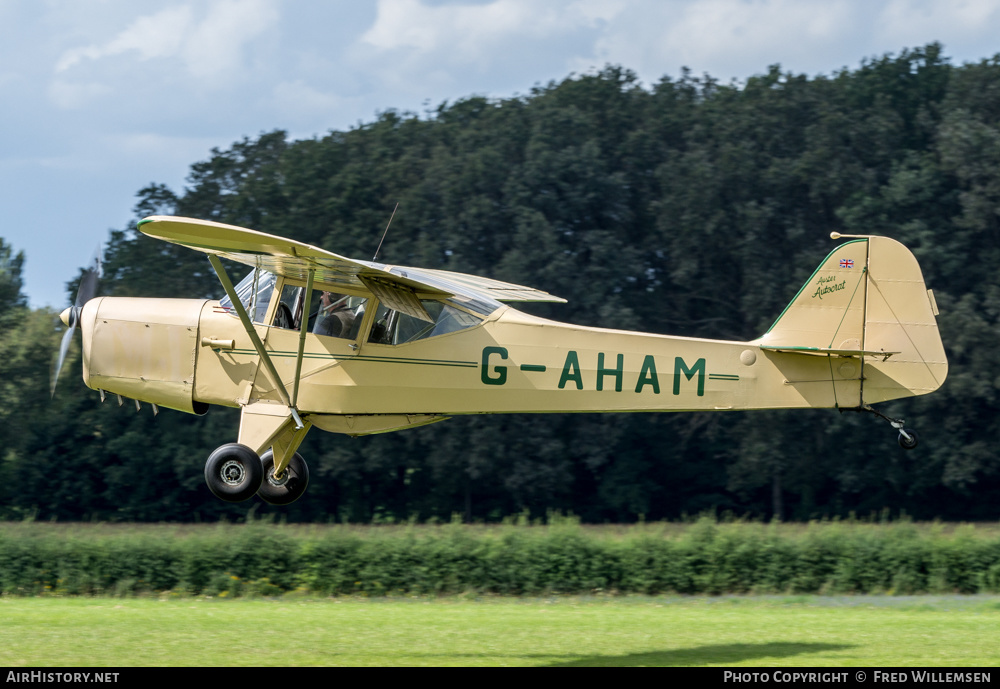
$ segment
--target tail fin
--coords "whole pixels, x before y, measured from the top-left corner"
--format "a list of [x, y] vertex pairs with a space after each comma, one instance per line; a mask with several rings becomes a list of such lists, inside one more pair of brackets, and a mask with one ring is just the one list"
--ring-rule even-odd
[[754, 343], [763, 349], [811, 355], [855, 358], [861, 361], [861, 405], [932, 392], [940, 387], [947, 375], [947, 361], [935, 318], [937, 310], [932, 293], [926, 288], [917, 260], [905, 246], [889, 238], [873, 236], [855, 239], [836, 248], [824, 260], [767, 332]]

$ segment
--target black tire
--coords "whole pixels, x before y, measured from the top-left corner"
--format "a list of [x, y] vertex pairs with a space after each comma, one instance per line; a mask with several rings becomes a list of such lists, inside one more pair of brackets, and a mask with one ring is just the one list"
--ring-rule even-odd
[[307, 464], [299, 454], [295, 453], [292, 457], [281, 481], [277, 481], [273, 478], [274, 462], [272, 450], [268, 450], [261, 457], [261, 462], [264, 478], [257, 493], [260, 498], [271, 505], [289, 505], [304, 494], [309, 482], [309, 472]]
[[259, 457], [252, 449], [237, 443], [230, 443], [217, 448], [209, 457], [205, 466], [205, 479], [210, 490], [216, 497], [228, 502], [239, 502], [249, 499], [257, 492], [263, 479], [263, 469]]
[[914, 431], [907, 429], [906, 433], [910, 436], [911, 440], [907, 440], [905, 436], [901, 433], [898, 437], [899, 444], [903, 449], [910, 450], [916, 447], [918, 442], [917, 435]]

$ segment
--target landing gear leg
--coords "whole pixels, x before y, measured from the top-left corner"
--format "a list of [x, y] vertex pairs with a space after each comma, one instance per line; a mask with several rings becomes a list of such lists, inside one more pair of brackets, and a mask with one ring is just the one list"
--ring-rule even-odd
[[910, 450], [917, 446], [917, 435], [915, 431], [904, 429], [904, 419], [895, 419], [885, 415], [871, 407], [866, 405], [857, 409], [857, 411], [868, 412], [873, 414], [889, 422], [892, 427], [898, 430], [899, 434], [898, 439], [898, 443], [903, 449]]

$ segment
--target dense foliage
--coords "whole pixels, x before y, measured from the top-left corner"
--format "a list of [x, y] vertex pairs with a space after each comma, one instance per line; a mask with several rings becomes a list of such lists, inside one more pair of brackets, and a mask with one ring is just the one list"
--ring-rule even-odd
[[[140, 191], [135, 219], [156, 212], [211, 219], [299, 239], [350, 256], [370, 258], [395, 202], [400, 204], [379, 258], [392, 263], [450, 269], [531, 285], [571, 299], [569, 305], [536, 305], [535, 314], [583, 324], [701, 337], [750, 339], [762, 334], [831, 247], [829, 231], [889, 235], [913, 248], [936, 295], [951, 372], [942, 391], [884, 406], [922, 434], [920, 448], [904, 454], [889, 427], [873, 418], [827, 411], [671, 414], [499, 416], [459, 418], [425, 428], [355, 440], [313, 432], [302, 447], [314, 477], [306, 498], [287, 508], [258, 507], [299, 520], [424, 519], [458, 512], [475, 521], [558, 508], [591, 522], [673, 518], [711, 508], [796, 519], [889, 509], [922, 518], [996, 519], [1000, 514], [1000, 460], [993, 444], [1000, 435], [1000, 277], [1000, 56], [974, 64], [952, 66], [934, 44], [863, 62], [859, 68], [813, 79], [772, 69], [737, 86], [686, 74], [644, 88], [629, 71], [615, 67], [535, 88], [530, 94], [498, 101], [474, 97], [441, 106], [425, 117], [388, 110], [370, 124], [294, 142], [279, 130], [241, 141], [193, 166], [183, 192], [153, 184]], [[202, 463], [214, 446], [236, 437], [238, 418], [231, 410], [215, 410], [200, 420], [169, 411], [156, 418], [106, 404], [67, 376], [51, 403], [46, 378], [58, 339], [51, 313], [30, 311], [5, 289], [21, 264], [0, 253], [0, 317], [19, 314], [0, 336], [0, 377], [8, 393], [0, 417], [2, 516], [71, 519], [212, 520], [248, 509], [217, 502], [203, 486]], [[220, 290], [202, 255], [146, 238], [129, 229], [113, 232], [106, 251], [104, 293], [149, 296], [218, 296]], [[78, 353], [66, 365], [79, 371]]]
[[611, 529], [581, 527], [573, 520], [555, 519], [547, 526], [509, 523], [491, 527], [469, 527], [456, 523], [440, 526], [294, 528], [256, 523], [191, 527], [18, 524], [0, 528], [0, 595], [129, 595], [166, 592], [212, 596], [277, 595], [292, 592], [313, 595], [373, 595], [482, 593], [509, 595], [632, 593], [650, 594], [811, 593], [1000, 593], [1000, 540], [995, 529], [918, 527], [910, 523], [864, 524], [853, 521], [812, 523], [807, 527], [718, 522], [706, 517], [690, 525], [654, 524]]

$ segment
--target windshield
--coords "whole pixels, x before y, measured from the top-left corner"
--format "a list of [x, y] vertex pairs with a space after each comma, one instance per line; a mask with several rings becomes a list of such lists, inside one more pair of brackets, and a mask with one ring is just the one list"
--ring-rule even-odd
[[[247, 312], [253, 322], [263, 323], [274, 287], [276, 278], [274, 274], [261, 269], [254, 269], [235, 288], [236, 293]], [[227, 294], [220, 301], [220, 305], [229, 312], [233, 310], [232, 303]]]

